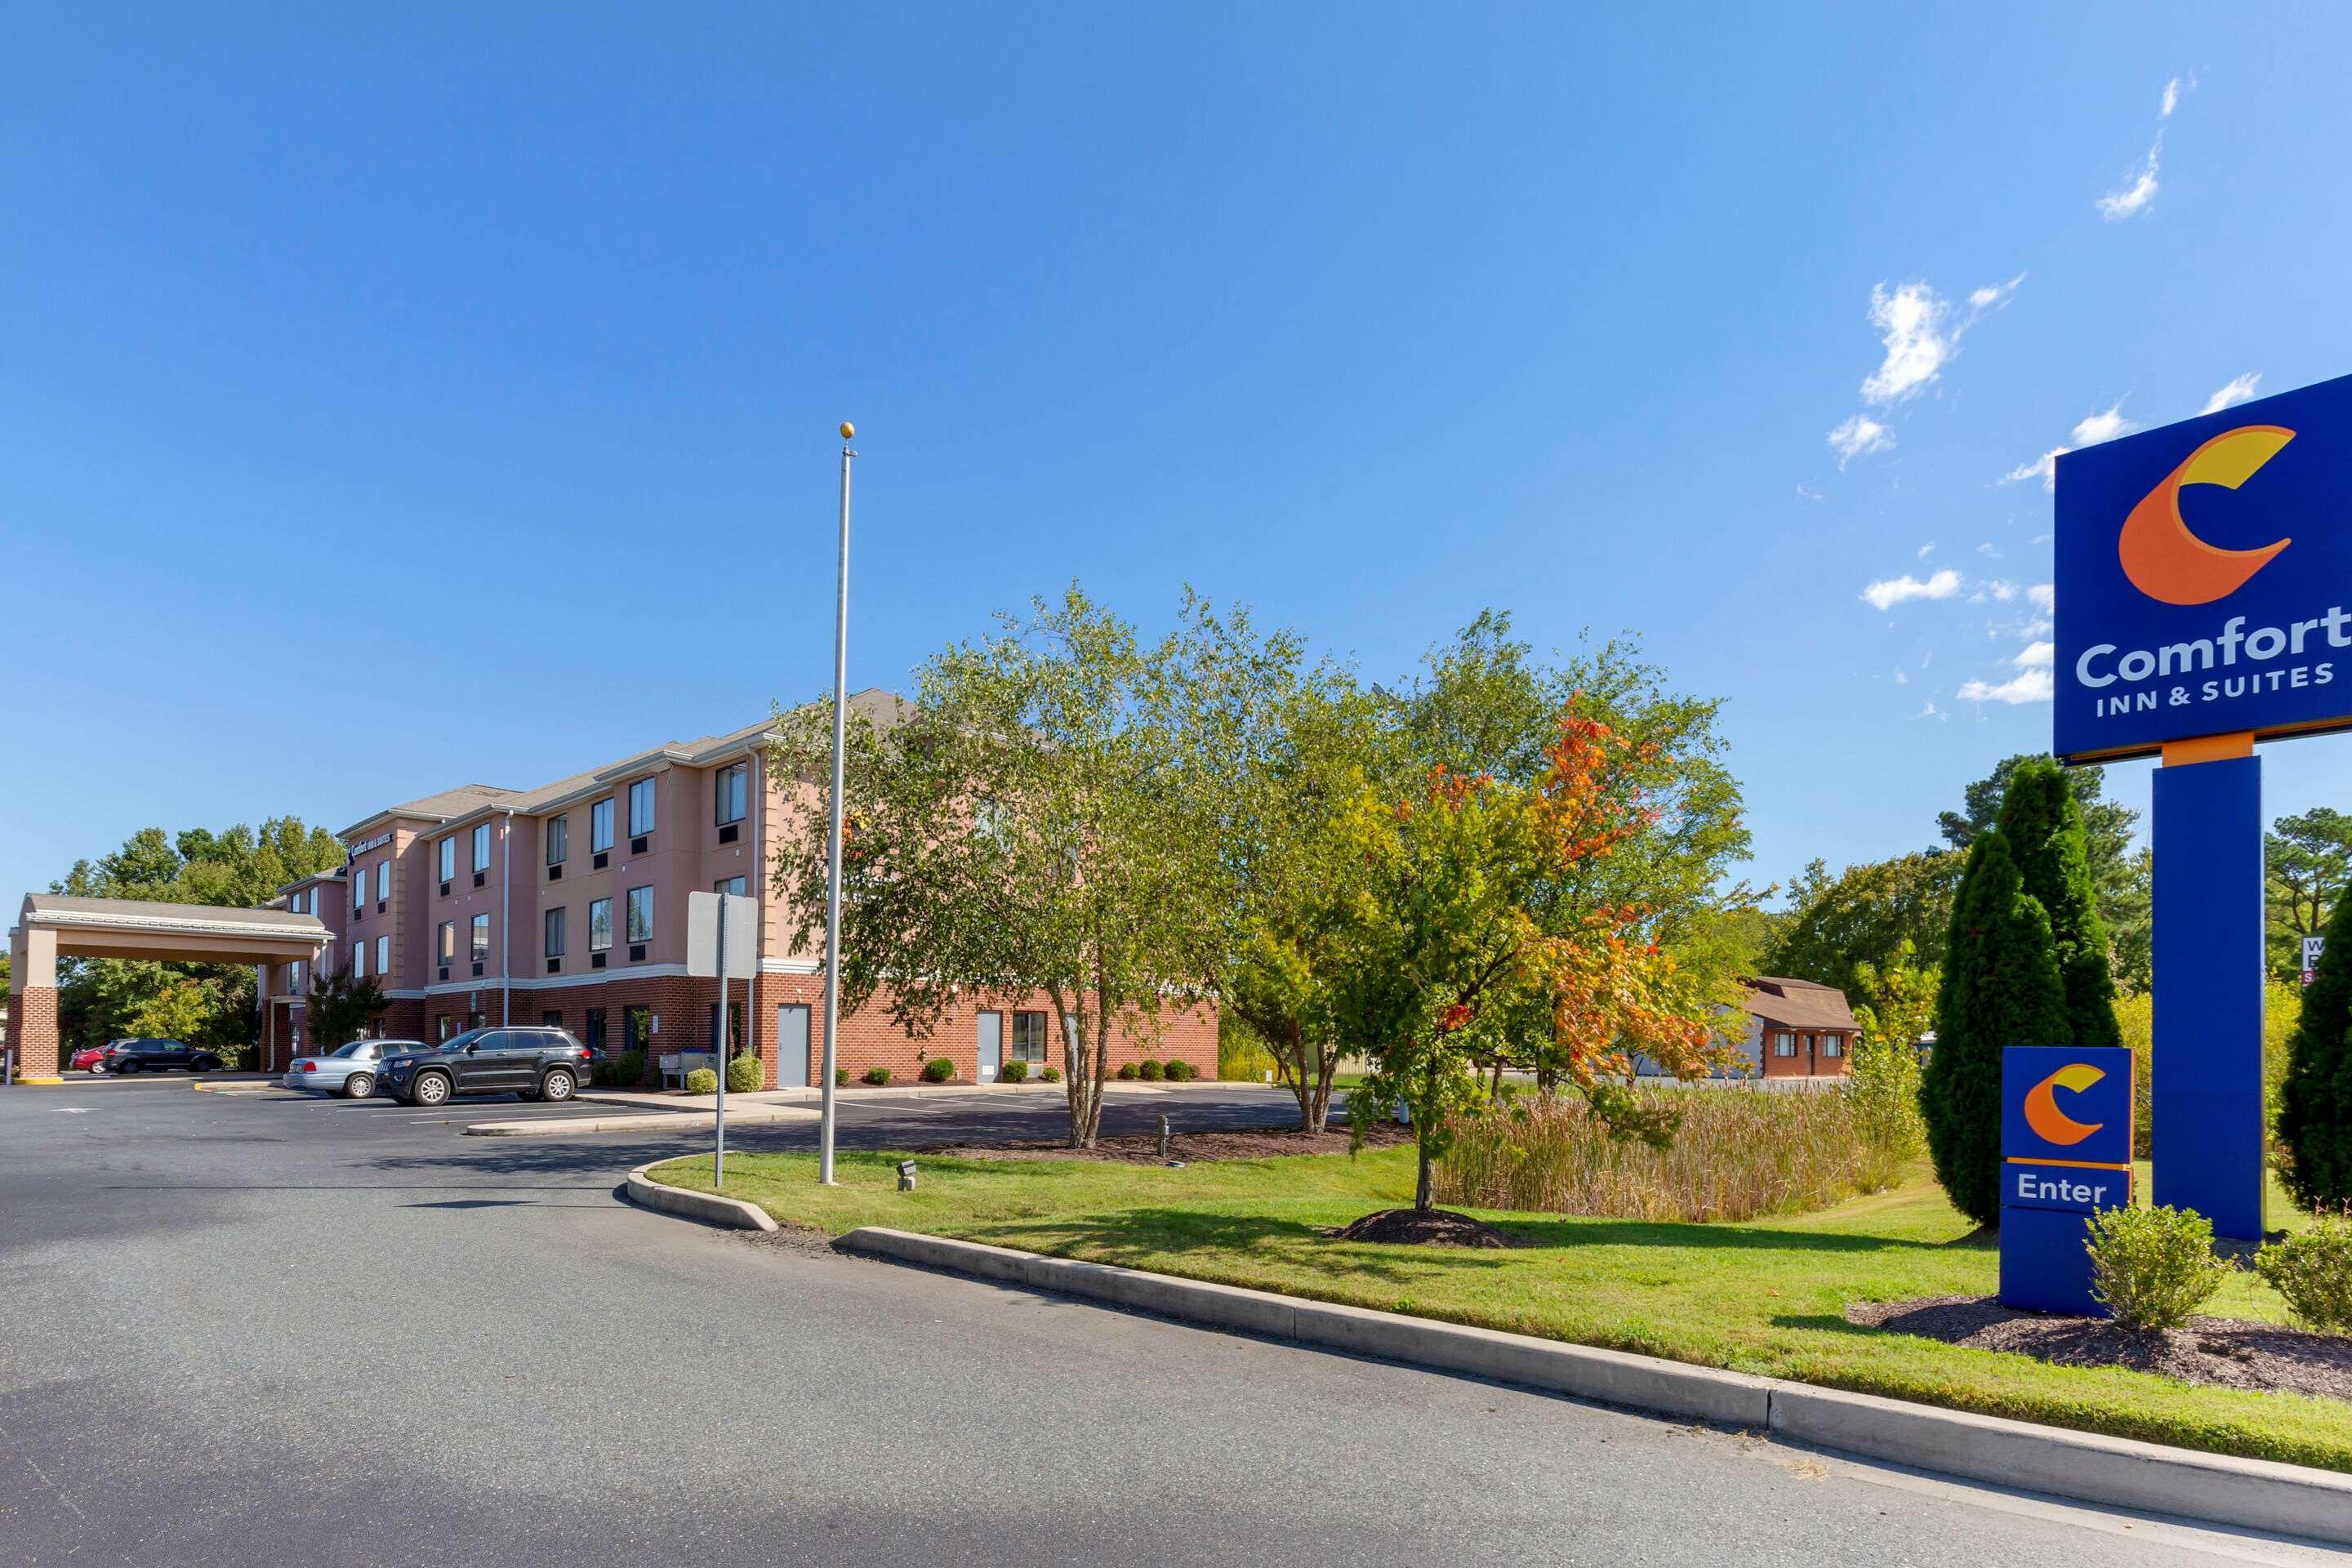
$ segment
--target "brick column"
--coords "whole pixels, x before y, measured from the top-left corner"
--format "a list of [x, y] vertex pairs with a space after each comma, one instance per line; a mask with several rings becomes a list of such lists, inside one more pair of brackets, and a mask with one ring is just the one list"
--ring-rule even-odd
[[27, 1078], [55, 1078], [59, 1068], [56, 976], [57, 952], [54, 931], [17, 928], [12, 934], [7, 1044], [16, 1052], [17, 1075]]

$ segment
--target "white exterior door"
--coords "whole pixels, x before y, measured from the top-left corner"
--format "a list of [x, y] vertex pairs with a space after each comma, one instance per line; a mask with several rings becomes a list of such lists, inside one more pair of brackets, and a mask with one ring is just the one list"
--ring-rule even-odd
[[776, 1036], [777, 1082], [780, 1088], [801, 1088], [809, 1086], [810, 1009], [806, 1005], [782, 1005], [778, 1007]]
[[995, 1082], [999, 1079], [1002, 1058], [1003, 1013], [994, 1011], [982, 1011], [977, 1016], [977, 1075], [979, 1082]]

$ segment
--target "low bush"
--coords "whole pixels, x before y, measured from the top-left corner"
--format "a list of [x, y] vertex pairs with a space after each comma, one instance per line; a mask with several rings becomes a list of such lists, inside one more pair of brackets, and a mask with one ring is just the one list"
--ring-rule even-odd
[[1162, 1064], [1156, 1059], [1145, 1058], [1137, 1064], [1137, 1076], [1144, 1081], [1160, 1081], [1163, 1077]]
[[717, 1091], [719, 1083], [718, 1075], [712, 1068], [698, 1068], [688, 1073], [685, 1079], [685, 1087], [687, 1093], [694, 1095], [714, 1095]]
[[2352, 1333], [2352, 1213], [2320, 1219], [2313, 1227], [2261, 1247], [2253, 1264], [2258, 1274], [2284, 1298], [2300, 1326], [2329, 1333]]
[[863, 1081], [869, 1085], [877, 1087], [886, 1086], [891, 1081], [892, 1072], [888, 1067], [877, 1066], [868, 1068], [863, 1075]]
[[1580, 1095], [1525, 1096], [1454, 1119], [1446, 1132], [1451, 1143], [1433, 1173], [1437, 1201], [1468, 1206], [1658, 1221], [1734, 1221], [1816, 1210], [1881, 1184], [1886, 1161], [1865, 1136], [1863, 1115], [1850, 1096], [1834, 1089], [1786, 1090], [1706, 1083], [1676, 1089], [1630, 1089], [1642, 1121], [1675, 1118], [1675, 1132], [1665, 1147], [1615, 1134]]
[[1026, 1080], [1028, 1065], [1025, 1061], [1014, 1060], [1003, 1063], [1000, 1068], [1000, 1081], [1007, 1083], [1021, 1083]]
[[847, 1086], [850, 1081], [850, 1074], [846, 1068], [837, 1068], [835, 1075], [835, 1087]]
[[728, 1067], [727, 1087], [730, 1092], [740, 1093], [752, 1092], [765, 1088], [764, 1070], [760, 1058], [750, 1055], [742, 1055], [732, 1058]]
[[1117, 1079], [1125, 1081], [1133, 1081], [1139, 1077], [1138, 1064], [1131, 1062], [1121, 1064], [1116, 1070], [1115, 1075]]
[[925, 1081], [934, 1083], [944, 1083], [953, 1079], [956, 1070], [953, 1061], [946, 1057], [929, 1059], [921, 1068], [920, 1076]]
[[2093, 1215], [2087, 1222], [2087, 1245], [2093, 1262], [2093, 1293], [2126, 1328], [2142, 1331], [2182, 1326], [2217, 1291], [2234, 1266], [2213, 1256], [2211, 1222], [2201, 1214], [2168, 1206], [2151, 1208], [2116, 1208]]
[[1172, 1059], [1164, 1064], [1163, 1071], [1166, 1078], [1172, 1081], [1190, 1081], [1199, 1078], [1199, 1069], [1191, 1062], [1179, 1059]]
[[645, 1073], [645, 1056], [642, 1051], [629, 1050], [612, 1054], [596, 1063], [593, 1070], [594, 1084], [608, 1087], [633, 1087], [642, 1082]]
[[1043, 1068], [1041, 1076], [1045, 1082], [1061, 1082], [1063, 1076], [1061, 1069], [1057, 1066], [1048, 1065]]

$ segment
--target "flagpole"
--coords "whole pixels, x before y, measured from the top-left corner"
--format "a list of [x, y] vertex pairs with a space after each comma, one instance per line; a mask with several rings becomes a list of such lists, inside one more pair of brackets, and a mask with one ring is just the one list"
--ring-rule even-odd
[[845, 722], [845, 677], [851, 468], [856, 452], [846, 444], [855, 435], [853, 425], [845, 421], [838, 428], [844, 442], [840, 474], [836, 626], [835, 630], [831, 781], [829, 799], [828, 871], [820, 1124], [820, 1184], [835, 1184], [836, 1043], [839, 1005]]

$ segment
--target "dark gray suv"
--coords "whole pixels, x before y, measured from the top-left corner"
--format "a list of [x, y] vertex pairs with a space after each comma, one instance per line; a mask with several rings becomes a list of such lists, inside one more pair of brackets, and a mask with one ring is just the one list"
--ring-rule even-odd
[[438, 1106], [455, 1095], [513, 1093], [527, 1100], [568, 1101], [587, 1073], [588, 1049], [567, 1032], [555, 1027], [476, 1028], [435, 1046], [413, 1047], [387, 1057], [381, 1065], [377, 1090], [410, 1105]]

